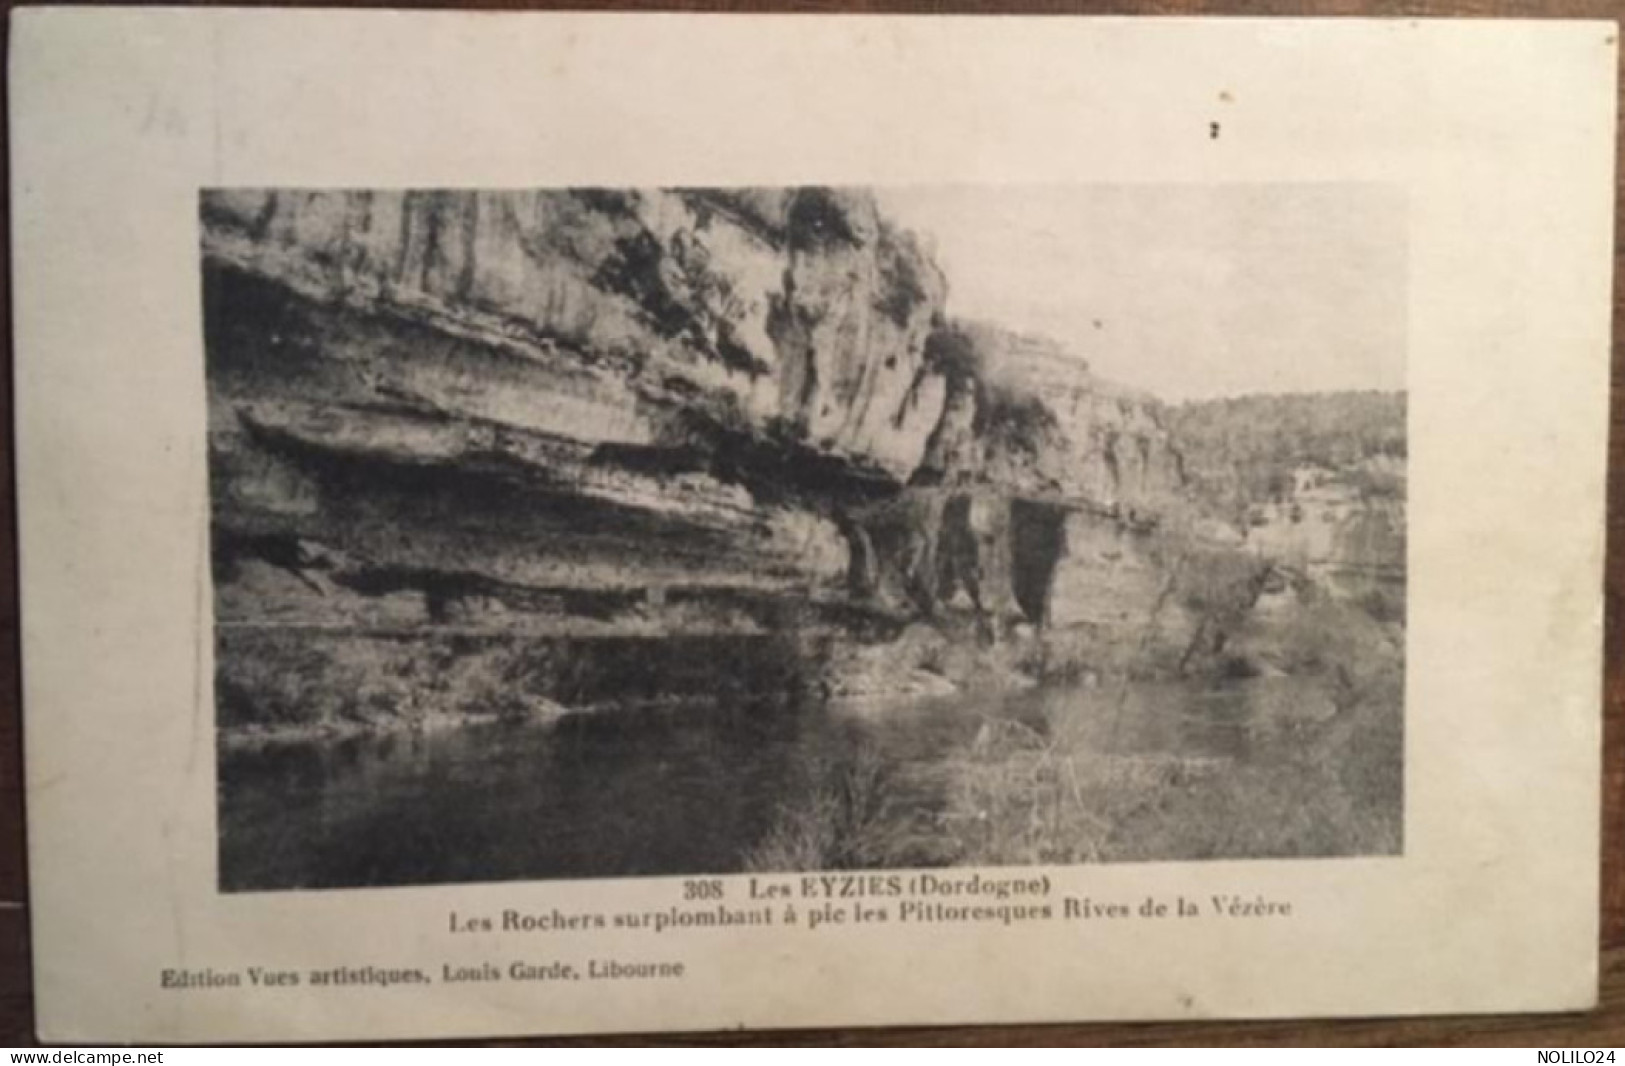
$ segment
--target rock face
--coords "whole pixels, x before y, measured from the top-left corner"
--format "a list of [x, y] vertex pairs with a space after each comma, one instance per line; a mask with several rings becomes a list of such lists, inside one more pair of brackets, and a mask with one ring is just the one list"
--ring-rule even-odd
[[1278, 496], [1258, 503], [1249, 510], [1245, 542], [1255, 551], [1294, 568], [1327, 579], [1335, 589], [1386, 581], [1402, 581], [1405, 567], [1405, 501], [1395, 486], [1403, 484], [1403, 465], [1395, 460], [1380, 457], [1338, 469], [1307, 463], [1296, 468]]
[[1168, 418], [1189, 459], [1191, 495], [1205, 502], [1211, 512], [1234, 525], [1250, 551], [1295, 570], [1330, 578], [1340, 572], [1377, 579], [1402, 581], [1405, 563], [1406, 483], [1406, 399], [1403, 393], [1348, 392], [1324, 394], [1238, 397], [1181, 405]]
[[224, 623], [397, 626], [435, 624], [578, 632], [752, 631], [841, 584], [849, 548], [831, 517], [831, 501], [897, 486], [911, 474], [942, 411], [943, 381], [925, 368], [925, 343], [945, 297], [942, 274], [864, 198], [822, 189], [760, 192], [341, 193], [223, 192], [204, 196], [202, 218], [218, 609]]
[[954, 485], [979, 484], [1020, 495], [1065, 499], [1108, 510], [1134, 510], [1153, 516], [1175, 505], [1184, 481], [1181, 458], [1163, 422], [1160, 403], [1094, 377], [1085, 361], [1051, 341], [974, 323], [952, 325], [933, 335], [928, 353], [948, 384], [945, 411], [915, 479]]
[[[928, 616], [955, 604], [975, 610], [988, 637], [1020, 623], [1117, 636], [1149, 626], [1159, 578], [1146, 540], [1163, 516], [1182, 508], [1183, 462], [1162, 420], [1161, 404], [1096, 379], [1084, 361], [1047, 340], [969, 322], [938, 329], [927, 344], [928, 365], [947, 383], [944, 411], [907, 490], [859, 515], [878, 561], [870, 590], [888, 603], [908, 602]], [[1108, 623], [1102, 604], [1118, 604]]]
[[[320, 689], [374, 694], [342, 705], [371, 720], [400, 694], [389, 678], [417, 645], [448, 661], [470, 639], [481, 649], [447, 701], [469, 707], [514, 690], [538, 707], [602, 684], [568, 673], [568, 663], [627, 662], [623, 655], [569, 654], [569, 641], [734, 641], [805, 667], [749, 673], [847, 695], [883, 685], [891, 658], [864, 650], [924, 623], [965, 629], [983, 649], [1042, 630], [1064, 636], [1074, 659], [1141, 644], [1148, 627], [1179, 632], [1156, 530], [1186, 507], [1185, 463], [1163, 404], [1096, 379], [1083, 359], [1046, 340], [947, 317], [948, 281], [912, 235], [888, 223], [866, 193], [810, 189], [475, 192], [208, 192], [201, 205], [215, 578], [225, 722], [283, 721], [317, 699], [274, 689], [266, 663], [321, 675]], [[909, 645], [931, 660], [950, 654], [923, 637]], [[373, 651], [349, 649], [341, 634], [363, 633]], [[911, 691], [931, 688], [910, 664]], [[980, 651], [994, 673], [1010, 666]]]
[[1063, 522], [1064, 552], [1051, 585], [1048, 621], [1056, 627], [1085, 626], [1102, 633], [1141, 625], [1160, 596], [1168, 576], [1144, 544], [1143, 533], [1084, 514], [1069, 514]]
[[213, 191], [202, 202], [212, 468], [222, 615], [245, 618], [270, 605], [281, 618], [336, 625], [346, 619], [478, 619], [483, 611], [520, 610], [524, 625], [545, 628], [558, 607], [576, 629], [579, 603], [621, 591], [644, 612], [614, 625], [647, 627], [649, 615], [672, 615], [684, 595], [710, 603], [714, 624], [728, 630], [777, 597], [819, 602], [857, 587], [911, 612], [966, 594], [995, 613], [1013, 609], [1010, 499], [1034, 495], [1109, 508], [1166, 495], [1178, 472], [1151, 402], [1115, 395], [1069, 355], [1039, 340], [945, 323], [946, 279], [911, 236], [886, 222], [868, 195], [825, 189], [749, 191], [353, 192]]
[[[946, 295], [944, 278], [907, 235], [883, 222], [870, 198], [829, 189], [744, 193], [580, 190], [561, 192], [218, 192], [203, 199], [205, 253], [214, 267], [272, 281], [320, 305], [370, 319], [378, 350], [347, 353], [351, 362], [368, 362], [370, 392], [439, 411], [587, 443], [638, 447], [683, 442], [694, 418], [788, 440], [902, 478], [912, 472], [942, 408], [942, 385], [923, 373], [925, 341]], [[509, 364], [490, 380], [469, 367], [408, 350], [391, 360], [389, 327], [401, 322], [434, 331], [447, 349], [474, 344]]]

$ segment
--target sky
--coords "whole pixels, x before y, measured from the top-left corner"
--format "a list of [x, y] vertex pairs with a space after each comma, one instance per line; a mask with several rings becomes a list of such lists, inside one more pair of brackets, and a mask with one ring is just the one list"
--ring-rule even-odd
[[877, 189], [883, 213], [919, 235], [949, 278], [948, 314], [1050, 336], [1086, 359], [1099, 376], [1175, 401], [1250, 393], [1405, 388], [1406, 213], [1402, 190], [1380, 185], [1208, 185], [1112, 186], [956, 186]]

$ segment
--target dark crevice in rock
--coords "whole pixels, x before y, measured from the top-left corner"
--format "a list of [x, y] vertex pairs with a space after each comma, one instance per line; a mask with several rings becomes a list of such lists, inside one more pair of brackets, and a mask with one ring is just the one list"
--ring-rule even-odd
[[1027, 500], [1016, 499], [1011, 502], [1012, 593], [1029, 622], [1040, 625], [1048, 621], [1049, 603], [1055, 571], [1065, 547], [1065, 509], [1053, 505]]
[[791, 200], [787, 220], [788, 239], [791, 250], [795, 252], [824, 252], [834, 247], [858, 247], [861, 239], [851, 222], [849, 214], [834, 191], [816, 187], [809, 187], [799, 191]]
[[682, 336], [693, 328], [690, 312], [670, 291], [662, 274], [663, 249], [653, 236], [644, 230], [615, 240], [613, 254], [605, 259], [591, 280], [595, 286], [624, 296], [635, 303], [640, 312], [662, 337], [671, 338]]

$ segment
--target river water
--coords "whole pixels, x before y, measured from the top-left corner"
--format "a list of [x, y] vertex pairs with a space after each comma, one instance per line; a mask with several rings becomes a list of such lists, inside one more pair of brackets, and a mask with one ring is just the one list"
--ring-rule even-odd
[[[1054, 688], [987, 696], [964, 696], [883, 707], [763, 699], [626, 709], [571, 716], [554, 723], [482, 723], [421, 733], [402, 731], [221, 751], [219, 796], [221, 888], [233, 891], [738, 872], [780, 819], [858, 760], [884, 765], [891, 806], [927, 823], [944, 798], [936, 768], [986, 739], [990, 724], [1013, 721], [1038, 738], [1062, 718], [1084, 726], [1086, 742], [1100, 750], [1246, 759], [1258, 695], [1254, 691], [1161, 681], [1103, 691]], [[931, 864], [929, 847], [912, 864]]]

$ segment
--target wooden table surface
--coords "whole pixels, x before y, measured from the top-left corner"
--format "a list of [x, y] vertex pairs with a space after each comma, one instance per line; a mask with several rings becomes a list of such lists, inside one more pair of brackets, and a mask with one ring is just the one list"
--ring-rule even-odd
[[[1005, 1045], [1528, 1045], [1563, 1049], [1625, 1044], [1625, 857], [1620, 846], [1625, 822], [1625, 346], [1621, 342], [1625, 290], [1622, 227], [1616, 220], [1616, 233], [1606, 596], [1601, 951], [1600, 1007], [1587, 1014], [1275, 1022], [1202, 1022], [727, 1033], [674, 1037], [626, 1037], [536, 1042], [567, 1045], [668, 1043], [720, 1045], [804, 1044], [828, 1046], [869, 1044], [998, 1046]], [[1419, 3], [1390, 0], [1253, 0], [1151, 0], [1093, 3], [1076, 0], [941, 0], [921, 4], [891, 0], [799, 0], [777, 3], [695, 0], [546, 3], [496, 2], [430, 4], [350, 0], [342, 6], [617, 9], [879, 13], [1198, 15], [1424, 17], [1583, 18], [1625, 21], [1625, 0], [1447, 0]], [[0, 443], [0, 648], [0, 1047], [33, 1043], [21, 741], [11, 435], [6, 432]], [[9, 283], [0, 288], [7, 365], [0, 377], [0, 409], [8, 423], [11, 410]], [[0, 229], [9, 234], [9, 215], [0, 208]], [[1625, 219], [1616, 189], [1616, 219]], [[236, 6], [273, 6], [245, 0]], [[1625, 154], [1615, 171], [1625, 176]]]

